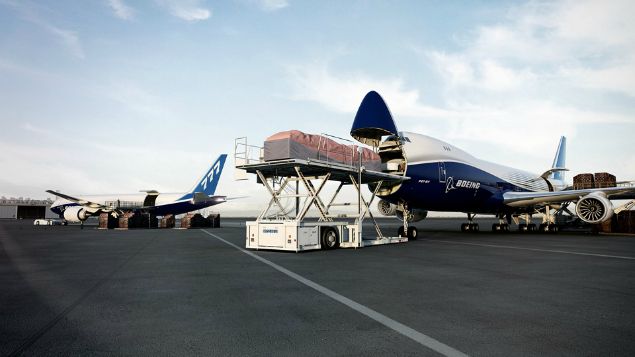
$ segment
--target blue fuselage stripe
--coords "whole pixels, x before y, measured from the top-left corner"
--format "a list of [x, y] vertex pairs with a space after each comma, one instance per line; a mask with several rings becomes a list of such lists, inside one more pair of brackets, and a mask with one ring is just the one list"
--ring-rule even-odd
[[[186, 213], [205, 208], [224, 202], [225, 201], [217, 202], [206, 202], [195, 204], [190, 200], [185, 200], [181, 201], [177, 201], [152, 207], [146, 210], [156, 215], [161, 216], [169, 214], [177, 215]], [[51, 211], [63, 218], [64, 212], [68, 207], [80, 206], [76, 203], [70, 203], [51, 207]]]
[[406, 174], [411, 180], [404, 181], [399, 189], [395, 192], [381, 198], [393, 203], [403, 201], [407, 202], [410, 208], [416, 208], [433, 211], [452, 211], [480, 213], [503, 213], [509, 210], [504, 204], [503, 193], [510, 191], [518, 192], [527, 190], [489, 173], [468, 164], [456, 162], [432, 162], [419, 164], [408, 165]]

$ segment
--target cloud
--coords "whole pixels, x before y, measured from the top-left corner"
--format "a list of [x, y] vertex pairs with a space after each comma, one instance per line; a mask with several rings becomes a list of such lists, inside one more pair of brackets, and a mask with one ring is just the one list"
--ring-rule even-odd
[[335, 75], [330, 72], [327, 64], [318, 62], [306, 65], [294, 65], [288, 67], [289, 78], [293, 91], [290, 97], [295, 100], [304, 100], [317, 102], [331, 110], [343, 113], [355, 113], [364, 95], [371, 90], [377, 90], [390, 104], [390, 108], [394, 114], [405, 116], [426, 117], [447, 117], [453, 113], [445, 110], [421, 104], [419, 91], [414, 89], [406, 89], [403, 80], [399, 78], [378, 79], [359, 73], [355, 74]]
[[57, 36], [60, 41], [67, 47], [74, 56], [80, 59], [84, 59], [85, 55], [81, 44], [78, 36], [76, 32], [59, 28], [55, 26], [47, 24], [43, 24], [41, 25], [51, 33]]
[[289, 6], [289, 4], [287, 0], [256, 0], [256, 2], [261, 9], [267, 12], [273, 12], [284, 8]]
[[134, 9], [129, 6], [125, 4], [123, 0], [107, 0], [107, 3], [111, 8], [114, 12], [115, 16], [121, 19], [126, 20], [130, 20], [134, 18]]
[[155, 117], [168, 115], [170, 111], [169, 109], [163, 100], [149, 91], [132, 82], [125, 82], [115, 83], [104, 89], [106, 96], [122, 105], [129, 110], [142, 115]]
[[[315, 102], [335, 112], [354, 115], [364, 95], [371, 90], [377, 90], [387, 103], [400, 130], [423, 133], [430, 135], [438, 134], [445, 139], [460, 143], [483, 143], [511, 153], [534, 157], [538, 154], [535, 148], [550, 148], [555, 145], [560, 135], [575, 136], [580, 125], [633, 123], [632, 117], [623, 114], [587, 109], [561, 103], [547, 95], [527, 95], [521, 89], [529, 83], [538, 86], [539, 76], [530, 71], [516, 70], [501, 66], [492, 60], [484, 59], [476, 67], [468, 64], [470, 59], [463, 54], [447, 55], [439, 53], [439, 63], [448, 63], [447, 67], [438, 69], [448, 74], [447, 86], [461, 89], [463, 96], [454, 91], [449, 92], [442, 107], [427, 104], [425, 98], [417, 88], [407, 86], [401, 78], [375, 78], [363, 73], [333, 74], [326, 62], [316, 62], [307, 64], [288, 66], [288, 77], [292, 90], [289, 99]], [[518, 140], [520, 131], [525, 140]], [[477, 99], [472, 99], [473, 93], [478, 93]], [[516, 90], [520, 91], [518, 95], [512, 94]], [[525, 126], [532, 130], [524, 130]]]
[[446, 80], [450, 88], [465, 87], [496, 91], [525, 88], [535, 83], [607, 91], [635, 96], [635, 24], [628, 15], [635, 11], [635, 3], [628, 1], [601, 2], [597, 1], [561, 1], [557, 2], [530, 2], [510, 9], [506, 17], [498, 24], [478, 27], [471, 36], [459, 43], [462, 50], [452, 53], [434, 50], [425, 51], [426, 60], [432, 63]]
[[55, 37], [70, 51], [73, 56], [80, 59], [85, 59], [85, 54], [79, 38], [76, 32], [58, 27], [52, 24], [47, 20], [42, 18], [32, 5], [28, 2], [18, 2], [7, 0], [2, 0], [1, 3], [13, 8], [21, 15], [24, 20], [31, 22]]
[[212, 13], [210, 9], [208, 9], [202, 5], [202, 1], [198, 0], [159, 0], [158, 3], [169, 10], [172, 15], [188, 22], [196, 22], [208, 19]]

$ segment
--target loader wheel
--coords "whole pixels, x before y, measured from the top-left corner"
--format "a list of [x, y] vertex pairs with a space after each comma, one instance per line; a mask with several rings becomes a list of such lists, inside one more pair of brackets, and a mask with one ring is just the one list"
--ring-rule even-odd
[[322, 248], [326, 250], [330, 249], [334, 249], [338, 247], [339, 245], [339, 238], [336, 230], [332, 227], [326, 227], [322, 229], [321, 242]]

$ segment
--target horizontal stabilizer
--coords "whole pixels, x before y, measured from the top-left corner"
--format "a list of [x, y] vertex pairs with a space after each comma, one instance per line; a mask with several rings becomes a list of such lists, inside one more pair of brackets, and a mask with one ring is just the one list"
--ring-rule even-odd
[[545, 179], [547, 178], [554, 173], [559, 172], [569, 171], [569, 169], [565, 168], [558, 167], [554, 167], [544, 172], [540, 177]]
[[216, 204], [218, 203], [225, 202], [227, 197], [223, 196], [207, 196], [205, 193], [201, 192], [195, 192], [194, 194], [193, 192], [192, 202], [195, 204], [199, 204], [212, 203]]

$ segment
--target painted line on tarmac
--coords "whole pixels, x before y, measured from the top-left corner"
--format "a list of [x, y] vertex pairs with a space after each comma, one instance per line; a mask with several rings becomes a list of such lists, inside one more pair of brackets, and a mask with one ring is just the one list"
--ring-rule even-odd
[[362, 314], [405, 336], [426, 347], [443, 355], [452, 357], [467, 356], [465, 353], [459, 351], [409, 327], [382, 314], [318, 284], [264, 258], [238, 246], [226, 240], [215, 234], [202, 230], [205, 233], [211, 236], [253, 258], [271, 267], [305, 285], [337, 301]]
[[507, 249], [523, 250], [541, 252], [554, 253], [574, 255], [589, 256], [618, 259], [631, 260], [635, 260], [635, 257], [624, 256], [610, 255], [592, 253], [576, 252], [573, 251], [555, 250], [521, 247], [504, 245], [487, 244], [477, 243], [460, 242], [444, 240], [429, 239], [425, 239], [425, 241], [445, 243], [452, 244], [469, 245], [474, 246], [489, 247]]

